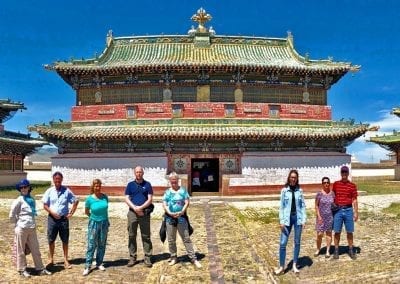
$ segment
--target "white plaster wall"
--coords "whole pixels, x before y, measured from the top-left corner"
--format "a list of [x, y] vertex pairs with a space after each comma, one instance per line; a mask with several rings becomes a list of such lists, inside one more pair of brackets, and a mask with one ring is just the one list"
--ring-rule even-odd
[[313, 184], [320, 183], [323, 176], [327, 176], [333, 181], [340, 178], [340, 167], [345, 165], [351, 168], [351, 156], [343, 153], [326, 152], [322, 153], [310, 152], [278, 152], [270, 153], [260, 152], [258, 153], [244, 153], [242, 160], [242, 175], [235, 177], [231, 177], [230, 182], [230, 186], [249, 185], [282, 185], [286, 182], [288, 174], [291, 169], [297, 169], [299, 172], [299, 178], [300, 184]]
[[104, 186], [124, 186], [134, 178], [133, 169], [140, 164], [144, 169], [144, 178], [149, 181], [154, 186], [167, 186], [166, 174], [167, 170], [167, 159], [166, 155], [160, 154], [138, 154], [134, 153], [124, 154], [113, 154], [69, 154], [59, 155], [52, 158], [52, 172], [59, 171], [63, 173], [64, 178], [63, 183], [70, 185], [90, 185], [93, 178], [98, 178], [102, 180]]

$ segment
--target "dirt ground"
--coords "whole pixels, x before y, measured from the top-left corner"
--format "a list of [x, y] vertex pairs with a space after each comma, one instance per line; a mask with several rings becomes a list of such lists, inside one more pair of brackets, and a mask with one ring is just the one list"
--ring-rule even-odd
[[[152, 219], [153, 260], [154, 264], [152, 268], [147, 268], [142, 262], [131, 268], [125, 267], [128, 261], [127, 236], [125, 211], [119, 218], [111, 213], [111, 224], [104, 263], [106, 271], [93, 270], [87, 277], [82, 276], [86, 246], [86, 236], [87, 218], [79, 214], [71, 219], [70, 246], [70, 258], [73, 268], [68, 270], [63, 269], [61, 242], [56, 242], [56, 257], [57, 265], [51, 268], [52, 276], [32, 276], [29, 280], [25, 280], [18, 275], [11, 261], [11, 245], [13, 237], [13, 226], [8, 220], [8, 207], [2, 205], [0, 209], [0, 225], [2, 229], [0, 237], [0, 283], [7, 283], [132, 283], [361, 283], [400, 283], [400, 271], [398, 261], [400, 253], [400, 235], [398, 231], [400, 221], [396, 217], [383, 214], [380, 210], [370, 211], [361, 209], [360, 220], [356, 225], [355, 244], [357, 251], [357, 260], [351, 260], [346, 253], [347, 249], [344, 233], [339, 260], [326, 259], [323, 255], [314, 258], [315, 244], [314, 219], [311, 208], [306, 226], [303, 233], [299, 264], [301, 273], [295, 276], [290, 270], [282, 276], [276, 277], [271, 273], [277, 264], [279, 232], [277, 218], [277, 209], [268, 202], [258, 201], [257, 208], [250, 202], [248, 207], [236, 207], [234, 202], [224, 201], [193, 202], [189, 210], [190, 219], [195, 231], [192, 237], [202, 268], [197, 270], [189, 261], [184, 251], [182, 242], [178, 239], [179, 262], [174, 266], [169, 266], [167, 261], [169, 257], [167, 244], [160, 241], [158, 233], [161, 222], [161, 213], [157, 209]], [[38, 235], [44, 264], [47, 260], [46, 227], [46, 217], [42, 215], [38, 217]], [[287, 261], [289, 265], [292, 254], [292, 237], [288, 246]], [[121, 211], [126, 210], [126, 205], [117, 203], [113, 205]], [[32, 258], [28, 255], [28, 266], [33, 270]], [[139, 238], [139, 260], [143, 257]]]

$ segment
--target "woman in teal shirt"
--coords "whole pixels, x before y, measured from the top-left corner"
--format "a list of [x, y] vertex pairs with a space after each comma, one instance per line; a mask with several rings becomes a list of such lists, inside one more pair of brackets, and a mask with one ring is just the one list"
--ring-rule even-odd
[[186, 189], [179, 185], [179, 176], [173, 171], [169, 176], [169, 180], [171, 187], [166, 190], [163, 197], [163, 205], [166, 215], [166, 228], [168, 239], [169, 249], [171, 256], [169, 265], [175, 265], [177, 262], [177, 254], [176, 237], [178, 232], [183, 242], [189, 257], [193, 265], [197, 268], [201, 268], [201, 264], [197, 259], [195, 253], [189, 234], [189, 227], [186, 212], [189, 205], [189, 195]]
[[96, 265], [99, 270], [104, 271], [103, 261], [105, 253], [108, 231], [109, 226], [108, 213], [108, 197], [101, 192], [101, 181], [98, 179], [94, 179], [91, 186], [91, 194], [86, 198], [85, 205], [85, 213], [89, 218], [87, 238], [88, 245], [87, 246], [85, 269], [83, 273], [83, 277], [89, 274], [95, 250], [96, 250]]

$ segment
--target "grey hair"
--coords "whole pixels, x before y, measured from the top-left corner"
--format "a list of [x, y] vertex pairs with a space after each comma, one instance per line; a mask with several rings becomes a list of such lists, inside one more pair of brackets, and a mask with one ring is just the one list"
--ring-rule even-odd
[[175, 178], [179, 179], [179, 175], [175, 172], [171, 172], [168, 176], [169, 179], [174, 178]]

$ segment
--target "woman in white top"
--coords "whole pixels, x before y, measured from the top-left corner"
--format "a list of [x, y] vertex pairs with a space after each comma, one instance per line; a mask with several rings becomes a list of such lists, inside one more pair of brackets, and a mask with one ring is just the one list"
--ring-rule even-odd
[[28, 248], [31, 252], [37, 274], [42, 275], [51, 275], [51, 272], [45, 269], [41, 258], [41, 254], [39, 249], [39, 245], [36, 233], [36, 229], [35, 216], [37, 215], [36, 208], [36, 204], [34, 198], [31, 197], [30, 193], [32, 188], [28, 180], [22, 179], [16, 186], [17, 190], [22, 194], [18, 198], [13, 201], [9, 215], [10, 219], [15, 225], [16, 262], [17, 266], [17, 269], [21, 276], [26, 277], [30, 277], [30, 273], [26, 270], [27, 264], [25, 251], [26, 252]]

